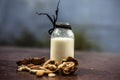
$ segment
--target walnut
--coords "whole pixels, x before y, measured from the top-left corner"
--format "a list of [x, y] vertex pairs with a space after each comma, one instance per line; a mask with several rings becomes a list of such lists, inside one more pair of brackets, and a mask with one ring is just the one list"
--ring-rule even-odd
[[35, 65], [42, 65], [46, 60], [46, 58], [44, 57], [41, 58], [35, 57], [31, 59], [31, 63]]
[[45, 68], [53, 72], [56, 72], [58, 69], [59, 62], [55, 60], [49, 60], [45, 62], [43, 66]]
[[18, 66], [23, 65], [33, 64], [36, 65], [42, 65], [46, 60], [46, 58], [44, 57], [41, 58], [35, 57], [31, 58], [26, 59], [26, 58], [22, 60], [16, 62]]
[[60, 75], [61, 74], [70, 75], [68, 74], [73, 74], [78, 68], [78, 61], [75, 59], [71, 57], [67, 57], [69, 58], [63, 59], [62, 64], [61, 63], [58, 67]]
[[75, 63], [75, 65], [78, 65], [78, 61], [74, 58], [70, 57], [66, 57], [68, 58], [62, 60], [62, 62], [67, 62], [71, 61]]
[[16, 62], [18, 66], [30, 64], [30, 63], [29, 59], [28, 59], [24, 58], [26, 59], [20, 60]]

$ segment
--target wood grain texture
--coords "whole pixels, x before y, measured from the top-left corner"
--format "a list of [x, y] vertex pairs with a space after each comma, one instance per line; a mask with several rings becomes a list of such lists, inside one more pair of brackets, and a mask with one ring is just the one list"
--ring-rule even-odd
[[49, 50], [43, 49], [36, 49], [24, 48], [6, 47], [0, 47], [0, 80], [120, 80], [120, 54], [107, 53], [103, 53], [87, 52], [75, 52], [75, 57], [79, 60], [80, 66], [78, 70], [76, 71], [74, 75], [66, 76], [57, 75], [57, 76], [52, 78], [47, 76], [39, 77], [39, 78], [34, 75], [27, 72], [16, 72], [17, 64], [16, 66], [16, 61], [24, 58], [33, 57], [37, 56], [38, 57], [46, 56], [49, 60]]

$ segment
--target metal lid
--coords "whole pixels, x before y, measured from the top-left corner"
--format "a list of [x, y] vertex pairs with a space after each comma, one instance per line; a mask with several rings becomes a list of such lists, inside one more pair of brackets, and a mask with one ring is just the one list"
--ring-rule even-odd
[[58, 28], [63, 28], [68, 29], [72, 29], [70, 24], [67, 22], [66, 23], [60, 22], [56, 22], [55, 27]]

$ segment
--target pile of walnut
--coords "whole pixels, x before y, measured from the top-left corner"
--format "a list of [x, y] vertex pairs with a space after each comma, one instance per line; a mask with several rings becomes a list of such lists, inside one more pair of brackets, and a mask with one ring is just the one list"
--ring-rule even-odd
[[78, 68], [78, 62], [75, 58], [69, 57], [65, 59], [62, 60], [62, 62], [59, 62], [55, 60], [47, 60], [47, 62], [45, 57], [40, 58], [36, 57], [32, 58], [24, 59], [23, 60], [17, 61], [18, 68], [17, 71], [27, 71], [31, 73], [36, 74], [36, 76], [40, 77], [38, 76], [44, 76], [42, 75], [46, 74], [51, 77], [56, 76], [55, 72], [56, 73], [60, 73], [58, 74], [66, 75], [73, 74]]

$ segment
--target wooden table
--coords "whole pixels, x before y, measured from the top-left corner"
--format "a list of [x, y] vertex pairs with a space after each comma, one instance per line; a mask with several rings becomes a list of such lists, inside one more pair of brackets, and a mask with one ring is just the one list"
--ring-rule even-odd
[[33, 57], [37, 56], [38, 57], [46, 56], [49, 60], [49, 50], [41, 49], [36, 49], [24, 48], [6, 47], [0, 47], [0, 80], [120, 80], [120, 54], [104, 53], [86, 52], [75, 52], [75, 57], [79, 60], [80, 66], [80, 68], [76, 71], [74, 75], [68, 76], [63, 76], [57, 75], [57, 76], [52, 78], [47, 76], [39, 77], [39, 78], [34, 75], [31, 74], [27, 72], [16, 72], [17, 64], [16, 66], [16, 61], [24, 58]]

